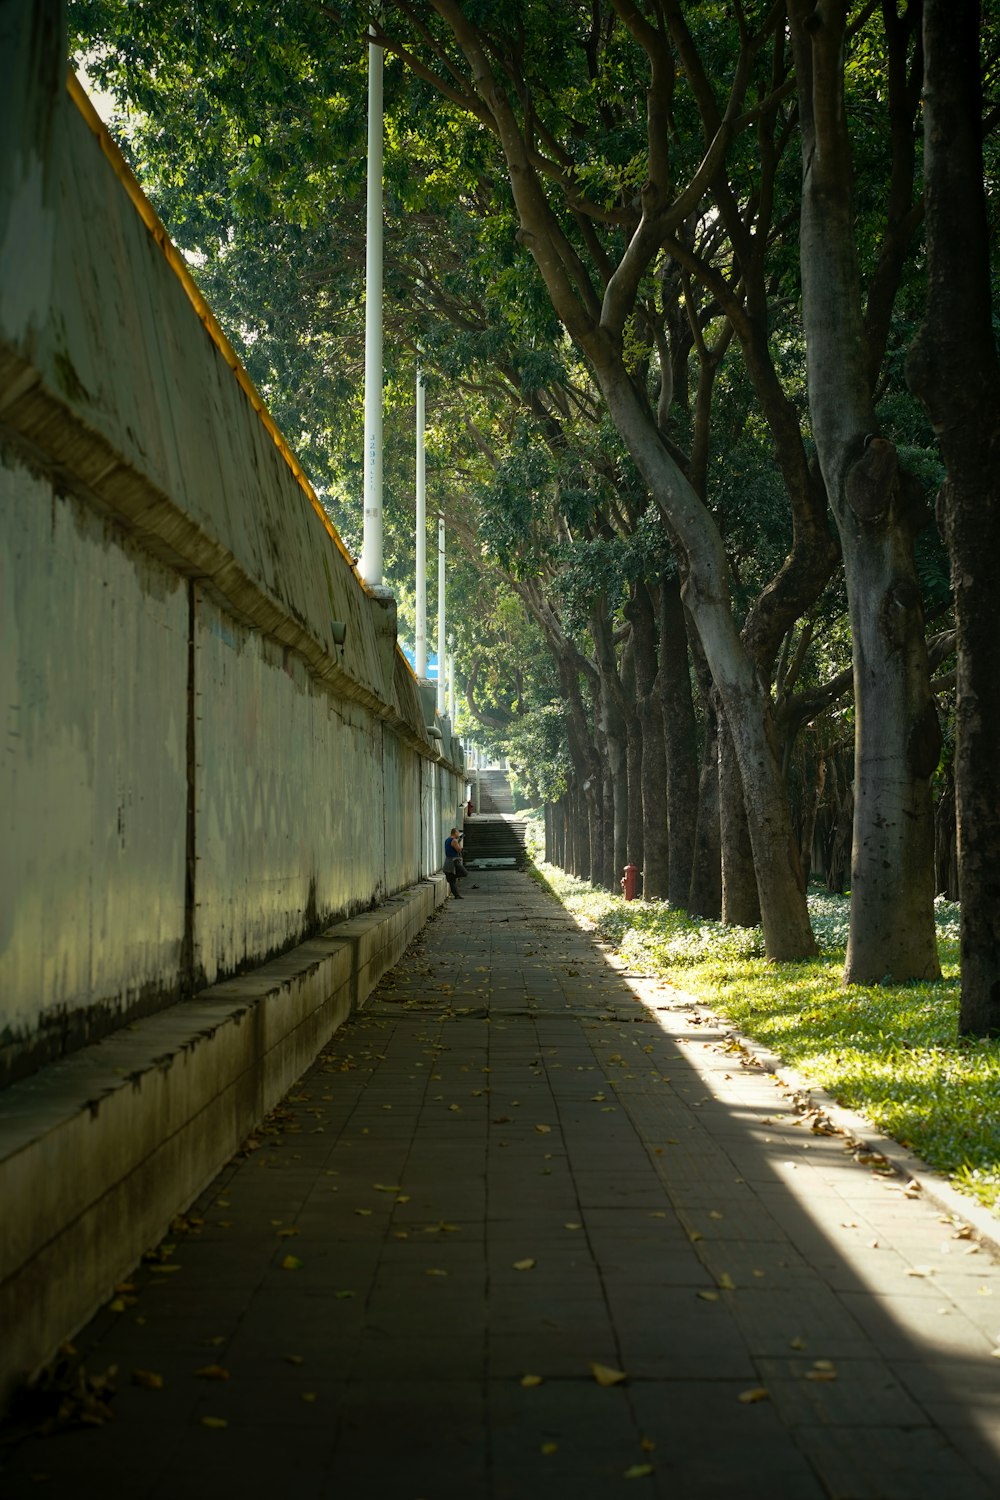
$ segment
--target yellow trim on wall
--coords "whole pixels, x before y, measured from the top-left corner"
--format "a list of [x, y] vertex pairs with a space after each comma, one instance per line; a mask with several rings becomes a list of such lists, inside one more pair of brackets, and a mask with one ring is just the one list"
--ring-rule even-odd
[[334, 543], [367, 594], [372, 592], [356, 570], [354, 561], [325, 511], [309, 480], [271, 416], [263, 400], [194, 281], [186, 264], [145, 195], [122, 153], [105, 126], [75, 74], [71, 68], [67, 78], [68, 91], [88, 126], [96, 136], [104, 153], [142, 220], [159, 246], [167, 262], [180, 282], [198, 317], [247, 396], [251, 404]]

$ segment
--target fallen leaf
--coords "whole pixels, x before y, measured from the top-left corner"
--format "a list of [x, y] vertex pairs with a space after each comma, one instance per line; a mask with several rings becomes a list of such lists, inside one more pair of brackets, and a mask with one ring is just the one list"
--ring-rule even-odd
[[554, 1442], [547, 1442], [542, 1444], [540, 1450], [543, 1455], [548, 1456], [555, 1454], [558, 1450], [558, 1444]]
[[655, 1441], [645, 1437], [640, 1440], [639, 1445], [641, 1450], [648, 1453], [653, 1452], [656, 1447]]
[[281, 1263], [282, 1268], [289, 1271], [301, 1269], [303, 1262], [298, 1257], [291, 1255], [286, 1255]]
[[353, 1299], [356, 1295], [355, 1290], [346, 1289], [335, 1292], [336, 1299], [341, 1300]]
[[714, 1220], [721, 1220], [725, 1217], [721, 1212], [714, 1210], [710, 1210], [708, 1216]]
[[627, 1479], [634, 1479], [648, 1476], [654, 1474], [654, 1467], [650, 1464], [634, 1464], [624, 1471], [623, 1477]]
[[299, 1228], [294, 1227], [280, 1229], [278, 1232], [278, 1237], [286, 1238], [298, 1236], [300, 1232]]
[[371, 1209], [363, 1208], [356, 1208], [354, 1212], [359, 1216], [371, 1216], [373, 1211]]
[[200, 1378], [219, 1381], [230, 1380], [230, 1374], [229, 1370], [218, 1364], [210, 1364], [195, 1371], [195, 1375]]
[[201, 1425], [211, 1429], [224, 1429], [228, 1427], [228, 1421], [223, 1418], [211, 1416], [204, 1416], [200, 1419]]
[[591, 1362], [590, 1370], [596, 1382], [603, 1387], [609, 1387], [626, 1381], [628, 1377], [626, 1373], [611, 1367], [595, 1362]]
[[568, 1222], [563, 1225], [566, 1230], [574, 1231], [582, 1229], [582, 1223], [576, 1222]]
[[164, 1386], [164, 1380], [162, 1375], [148, 1370], [136, 1369], [131, 1372], [131, 1383], [140, 1388], [150, 1390], [161, 1390]]
[[750, 1404], [769, 1399], [769, 1391], [764, 1387], [759, 1386], [744, 1391], [740, 1393], [737, 1399], [744, 1404]]
[[807, 1347], [806, 1342], [801, 1336], [798, 1336], [791, 1340], [789, 1346], [790, 1348], [798, 1350], [803, 1350]]
[[551, 1132], [552, 1127], [544, 1124], [536, 1124], [534, 1128], [535, 1132], [543, 1135]]
[[521, 1377], [520, 1383], [523, 1388], [533, 1388], [539, 1386], [543, 1383], [543, 1377], [537, 1374], [532, 1374], [528, 1373]]
[[438, 1268], [425, 1268], [425, 1274], [429, 1276], [442, 1277], [447, 1277], [449, 1273], [446, 1269]]
[[379, 1183], [374, 1183], [373, 1187], [375, 1191], [397, 1193], [400, 1191], [400, 1185], [387, 1185]]
[[697, 1296], [703, 1300], [715, 1302], [719, 1300], [719, 1295], [717, 1291], [707, 1290], [698, 1291]]
[[534, 1268], [536, 1261], [532, 1258], [526, 1258], [513, 1263], [513, 1268], [519, 1271], [526, 1271]]
[[737, 1290], [735, 1284], [730, 1274], [724, 1271], [718, 1276], [718, 1285], [721, 1289], [731, 1291]]

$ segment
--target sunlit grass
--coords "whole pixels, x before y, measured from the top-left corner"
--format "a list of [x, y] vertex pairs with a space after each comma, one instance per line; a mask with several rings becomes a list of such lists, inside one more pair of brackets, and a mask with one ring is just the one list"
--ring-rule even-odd
[[937, 905], [939, 952], [944, 978], [937, 982], [845, 987], [842, 976], [849, 917], [848, 899], [819, 892], [809, 895], [810, 913], [821, 951], [819, 958], [798, 964], [774, 965], [765, 960], [760, 929], [726, 928], [658, 902], [626, 902], [543, 863], [539, 875], [570, 912], [593, 922], [602, 938], [612, 944], [636, 971], [661, 975], [716, 1009], [745, 1035], [765, 1045], [848, 1107], [859, 1110], [881, 1131], [912, 1149], [960, 1188], [995, 1210], [1000, 1210], [1000, 1042], [958, 1040], [958, 906], [940, 901]]

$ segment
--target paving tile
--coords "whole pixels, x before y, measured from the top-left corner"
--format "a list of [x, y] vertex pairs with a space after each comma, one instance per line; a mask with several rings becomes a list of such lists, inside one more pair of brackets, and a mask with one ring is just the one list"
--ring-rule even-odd
[[996, 1469], [992, 1485], [970, 1471], [967, 1460], [943, 1432], [926, 1427], [800, 1427], [796, 1434], [797, 1440], [820, 1474], [832, 1500], [939, 1500], [946, 1495], [967, 1500], [993, 1500], [996, 1494]]
[[[482, 873], [477, 909], [444, 907], [364, 1010], [331, 1039], [255, 1152], [233, 1161], [193, 1207], [203, 1229], [176, 1239], [176, 1273], [136, 1269], [137, 1303], [122, 1315], [103, 1310], [77, 1341], [89, 1371], [119, 1364], [118, 1418], [103, 1429], [13, 1440], [0, 1447], [0, 1492], [106, 1496], [326, 1500], [335, 1495], [388, 1494], [403, 1500], [585, 1500], [643, 1493], [673, 1500], [974, 1500], [997, 1491], [1000, 1463], [1000, 1269], [987, 1253], [970, 1256], [933, 1209], [846, 1155], [839, 1140], [811, 1136], [770, 1076], [735, 1064], [722, 1026], [661, 982], [627, 980], [526, 876]], [[589, 1369], [593, 1361], [625, 1371], [625, 1382], [602, 1388]], [[133, 1367], [162, 1372], [162, 1392], [129, 1385]], [[216, 1362], [231, 1376], [210, 1384], [194, 1372]], [[625, 1474], [639, 1462], [652, 1467], [639, 1488]]]

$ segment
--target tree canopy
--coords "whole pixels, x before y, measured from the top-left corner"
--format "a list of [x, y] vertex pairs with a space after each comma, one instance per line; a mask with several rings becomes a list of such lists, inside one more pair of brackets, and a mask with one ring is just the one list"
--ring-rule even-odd
[[[179, 0], [70, 0], [75, 51], [121, 107], [116, 129], [138, 173], [351, 547], [359, 549], [367, 28], [385, 48], [387, 557], [404, 621], [412, 611], [412, 406], [417, 357], [428, 378], [428, 495], [460, 547], [451, 588], [466, 720], [532, 770], [527, 783], [549, 802], [564, 797], [580, 827], [570, 856], [585, 873], [611, 884], [625, 855], [645, 864], [649, 895], [688, 880], [686, 802], [702, 806], [703, 835], [711, 823], [711, 768], [721, 769], [722, 906], [733, 920], [761, 911], [769, 955], [794, 958], [813, 945], [802, 894], [829, 789], [856, 805], [848, 978], [933, 973], [931, 780], [938, 762], [935, 702], [954, 703], [932, 680], [952, 646], [948, 557], [930, 503], [948, 474], [925, 410], [907, 388], [906, 359], [927, 301], [922, 94], [930, 65], [923, 4], [741, 5], [622, 0], [567, 4], [392, 0], [380, 7], [292, 0], [266, 23], [250, 0], [185, 7]], [[984, 75], [975, 115], [992, 154], [995, 17], [987, 6], [984, 46], [977, 33], [959, 64]], [[984, 195], [978, 178], [987, 246], [995, 241], [995, 200]], [[809, 766], [798, 743], [809, 724]]]

